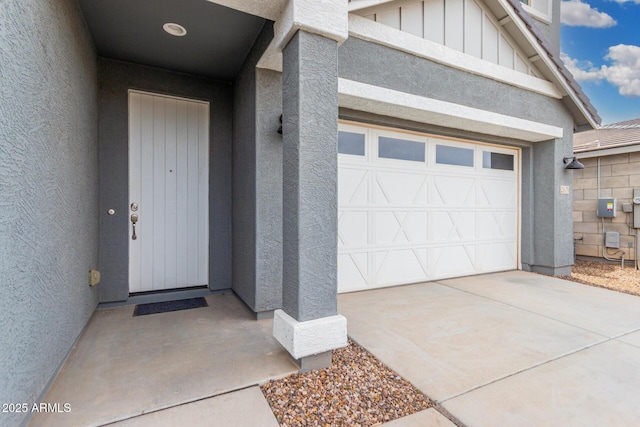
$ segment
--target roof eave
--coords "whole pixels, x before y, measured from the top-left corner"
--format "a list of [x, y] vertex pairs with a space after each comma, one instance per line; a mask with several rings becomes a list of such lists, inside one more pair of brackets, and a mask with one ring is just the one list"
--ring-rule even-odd
[[531, 17], [523, 10], [519, 0], [496, 0], [511, 19], [518, 29], [539, 55], [541, 63], [550, 71], [555, 81], [554, 83], [560, 86], [567, 95], [574, 106], [576, 111], [572, 111], [573, 114], [578, 113], [581, 115], [585, 123], [589, 125], [594, 129], [601, 123], [601, 119], [593, 106], [578, 84], [559, 58], [554, 58], [549, 49], [544, 46], [546, 42], [542, 34], [540, 34]]

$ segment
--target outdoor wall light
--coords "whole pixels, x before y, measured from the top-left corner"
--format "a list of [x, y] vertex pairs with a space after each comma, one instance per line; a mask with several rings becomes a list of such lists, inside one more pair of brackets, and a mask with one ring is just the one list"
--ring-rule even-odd
[[565, 157], [563, 158], [563, 162], [565, 165], [565, 169], [584, 169], [584, 165], [580, 162], [579, 163], [578, 159], [574, 156], [570, 157]]

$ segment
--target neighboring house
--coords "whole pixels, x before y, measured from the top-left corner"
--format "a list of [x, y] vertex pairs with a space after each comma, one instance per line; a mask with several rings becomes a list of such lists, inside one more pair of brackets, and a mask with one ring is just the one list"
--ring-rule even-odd
[[[571, 155], [573, 130], [596, 127], [600, 118], [559, 60], [560, 0], [534, 0], [529, 7], [514, 0], [429, 0], [425, 1], [263, 0], [11, 0], [0, 11], [0, 289], [1, 402], [34, 402], [52, 378], [98, 304], [108, 305], [233, 291], [259, 319], [275, 312], [274, 335], [297, 360], [327, 363], [329, 351], [346, 343], [346, 320], [337, 313], [337, 293], [518, 268], [553, 275], [568, 274], [573, 262], [571, 196], [559, 190], [572, 184], [572, 172], [563, 168], [563, 157]], [[87, 271], [100, 270], [102, 282], [89, 288]]]
[[[585, 165], [584, 169], [574, 171], [574, 237], [576, 241], [576, 255], [622, 260], [623, 255], [626, 260], [636, 260], [637, 232], [636, 226], [640, 229], [640, 205], [633, 204], [633, 198], [640, 194], [640, 119], [605, 125], [590, 131], [578, 133], [574, 136], [574, 155]], [[601, 217], [597, 215], [598, 199], [615, 198], [615, 217]], [[616, 232], [620, 234], [619, 248], [605, 248], [605, 232]], [[634, 221], [634, 216], [638, 212], [638, 219]]]

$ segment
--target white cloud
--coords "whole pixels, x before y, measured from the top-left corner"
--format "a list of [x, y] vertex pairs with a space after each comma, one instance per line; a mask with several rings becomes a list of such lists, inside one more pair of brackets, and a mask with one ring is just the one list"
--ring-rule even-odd
[[598, 81], [603, 79], [600, 69], [595, 68], [591, 62], [587, 61], [579, 61], [570, 57], [564, 53], [561, 53], [561, 58], [567, 68], [572, 74], [577, 81]]
[[627, 96], [640, 96], [640, 47], [636, 46], [620, 44], [609, 48], [609, 53], [604, 57], [612, 62], [611, 66], [602, 65], [601, 71], [605, 79], [619, 88], [619, 94]]
[[638, 46], [620, 44], [609, 48], [609, 52], [603, 59], [610, 61], [612, 65], [603, 65], [599, 68], [594, 67], [590, 62], [576, 60], [563, 53], [561, 57], [567, 68], [574, 76], [577, 81], [588, 81], [597, 82], [603, 80], [607, 81], [618, 88], [619, 93], [624, 96], [640, 96], [640, 47]]
[[613, 0], [616, 2], [620, 4], [623, 4], [628, 2], [632, 2], [636, 4], [640, 4], [640, 0]]
[[617, 23], [610, 15], [593, 8], [588, 4], [584, 3], [580, 0], [561, 1], [561, 23], [570, 26], [582, 26], [596, 28], [608, 28], [616, 25]]

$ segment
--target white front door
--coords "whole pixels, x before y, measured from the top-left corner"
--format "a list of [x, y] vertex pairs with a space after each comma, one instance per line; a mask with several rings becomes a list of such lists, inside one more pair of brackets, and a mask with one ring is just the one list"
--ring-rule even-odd
[[519, 149], [384, 129], [342, 124], [339, 137], [338, 210], [338, 291], [344, 292], [404, 284], [518, 268], [519, 222]]
[[[209, 224], [208, 205], [209, 155], [209, 103], [134, 91], [129, 91], [129, 288], [131, 293], [208, 285]], [[130, 215], [137, 215], [137, 223], [133, 224]]]

